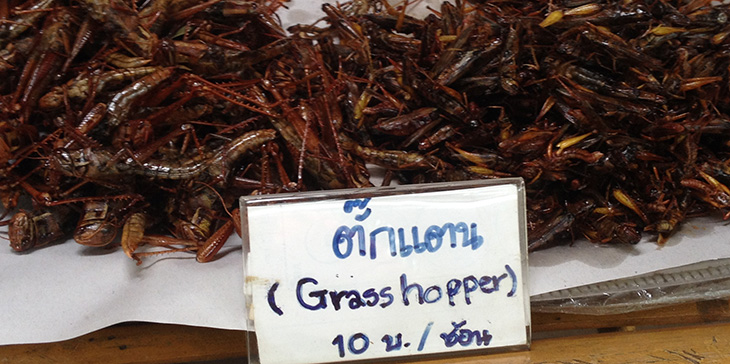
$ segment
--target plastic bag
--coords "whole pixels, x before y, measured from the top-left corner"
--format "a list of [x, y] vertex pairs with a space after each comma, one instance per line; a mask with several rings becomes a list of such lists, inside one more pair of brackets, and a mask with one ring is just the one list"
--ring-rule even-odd
[[531, 308], [533, 312], [550, 312], [597, 315], [618, 314], [689, 302], [716, 299], [730, 298], [730, 259], [717, 259], [674, 268], [642, 275], [551, 292], [531, 297]]

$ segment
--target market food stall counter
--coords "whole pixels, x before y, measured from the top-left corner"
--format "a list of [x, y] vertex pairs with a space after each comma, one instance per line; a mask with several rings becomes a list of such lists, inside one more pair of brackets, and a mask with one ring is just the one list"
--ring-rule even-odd
[[[730, 303], [726, 300], [709, 300], [623, 314], [594, 316], [590, 315], [532, 313], [533, 341], [530, 351], [485, 355], [470, 355], [456, 358], [397, 361], [401, 363], [598, 363], [647, 363], [651, 362], [674, 363], [724, 363], [730, 355]], [[232, 363], [247, 362], [246, 332], [187, 326], [144, 323], [122, 323], [90, 333], [74, 339], [53, 343], [0, 346], [0, 363], [34, 363], [43, 362], [66, 363]]]

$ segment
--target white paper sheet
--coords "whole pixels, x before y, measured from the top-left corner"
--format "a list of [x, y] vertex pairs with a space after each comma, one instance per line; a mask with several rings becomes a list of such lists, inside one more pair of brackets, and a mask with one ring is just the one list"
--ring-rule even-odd
[[213, 264], [197, 264], [194, 255], [179, 254], [157, 259], [145, 260], [143, 265], [138, 266], [119, 249], [99, 249], [82, 246], [72, 241], [53, 245], [22, 254], [15, 253], [7, 244], [0, 247], [0, 320], [4, 328], [0, 331], [0, 345], [9, 344], [50, 342], [72, 338], [116, 323], [128, 321], [144, 321], [183, 324], [231, 329], [245, 329], [242, 265], [239, 236], [228, 242], [224, 255]]
[[[252, 297], [248, 303], [252, 311], [261, 363], [326, 363], [347, 360], [389, 358], [490, 348], [523, 347], [529, 343], [529, 298], [523, 279], [524, 226], [520, 225], [519, 205], [523, 186], [516, 184], [486, 185], [490, 181], [469, 182], [470, 187], [440, 184], [440, 189], [419, 194], [405, 189], [392, 196], [391, 190], [356, 200], [350, 195], [334, 195], [312, 201], [290, 200], [274, 205], [264, 197], [245, 202], [249, 252], [246, 261], [249, 277], [246, 281]], [[491, 335], [485, 344], [456, 342], [446, 338], [458, 322], [473, 330]], [[402, 337], [403, 345], [392, 351], [376, 342], [387, 335]], [[467, 235], [449, 238], [449, 232], [440, 229], [448, 223], [462, 225]], [[444, 239], [425, 238], [426, 231], [440, 231]], [[357, 238], [356, 230], [372, 238], [370, 246]], [[420, 241], [409, 237], [412, 228], [423, 237]], [[362, 297], [363, 303], [358, 305], [355, 296]], [[395, 240], [388, 244], [388, 235]], [[360, 337], [351, 336], [354, 330]], [[390, 227], [392, 236], [385, 232]], [[282, 345], [297, 342], [294, 346]]]
[[[120, 322], [143, 321], [234, 329], [246, 329], [243, 296], [243, 269], [239, 238], [235, 236], [226, 246], [224, 255], [214, 263], [198, 264], [193, 256], [179, 255], [147, 260], [139, 268], [118, 249], [102, 250], [85, 247], [71, 241], [46, 247], [27, 254], [17, 254], [7, 246], [0, 248], [0, 321], [5, 329], [0, 331], [0, 345], [11, 344], [49, 342], [68, 339]], [[530, 254], [529, 289], [531, 295], [650, 272], [707, 260], [730, 257], [730, 224], [711, 219], [689, 221], [663, 248], [645, 240], [634, 246], [597, 246], [585, 241], [578, 241], [572, 246], [561, 246]]]
[[[243, 271], [239, 237], [234, 237], [228, 242], [225, 255], [213, 263], [197, 264], [193, 256], [178, 255], [148, 260], [139, 268], [118, 249], [107, 250], [84, 247], [71, 241], [39, 249], [26, 254], [17, 254], [6, 245], [0, 247], [0, 321], [3, 325], [0, 335], [0, 345], [57, 341], [72, 338], [119, 322], [130, 321], [144, 321], [182, 324], [230, 329], [245, 329], [243, 294]], [[598, 246], [585, 242], [577, 242], [573, 246], [559, 247], [530, 254], [530, 291], [531, 295], [659, 270], [711, 259], [730, 257], [730, 228], [729, 224], [701, 220], [686, 223], [683, 229], [662, 248], [645, 241], [635, 246]], [[289, 11], [281, 14], [284, 22], [309, 22], [320, 17], [319, 9], [322, 2], [298, 0], [288, 3]], [[429, 0], [420, 3], [421, 9], [441, 1]]]
[[716, 218], [696, 218], [685, 222], [680, 229], [663, 247], [648, 240], [656, 238], [646, 234], [638, 245], [597, 245], [584, 240], [578, 240], [572, 245], [560, 246], [532, 253], [529, 257], [530, 275], [530, 292], [531, 296], [553, 291], [642, 274], [704, 261], [730, 257], [730, 222], [724, 222]]

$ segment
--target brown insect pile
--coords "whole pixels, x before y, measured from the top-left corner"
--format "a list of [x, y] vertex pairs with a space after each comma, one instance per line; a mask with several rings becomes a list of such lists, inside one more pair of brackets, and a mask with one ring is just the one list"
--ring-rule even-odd
[[229, 214], [238, 195], [370, 186], [366, 162], [387, 168], [386, 182], [414, 183], [521, 176], [527, 183], [530, 250], [584, 236], [593, 242], [637, 243], [645, 230], [664, 243], [687, 216], [712, 213], [730, 216], [730, 77], [730, 8], [703, 1], [625, 1], [617, 2], [553, 1], [446, 2], [425, 19], [415, 19], [384, 1], [323, 5], [324, 22], [293, 26], [289, 37], [274, 20], [278, 2], [228, 0], [198, 1], [154, 1], [90, 0], [75, 2], [36, 0], [8, 10], [0, 29], [0, 111], [3, 115], [0, 138], [2, 203], [12, 209], [21, 195], [29, 195], [36, 209], [18, 212], [10, 221], [11, 246], [20, 252], [73, 234], [78, 243], [102, 247], [120, 240], [126, 254], [136, 259], [152, 253], [136, 251], [143, 243], [164, 247], [163, 251], [197, 251], [200, 262], [210, 260], [234, 228]]

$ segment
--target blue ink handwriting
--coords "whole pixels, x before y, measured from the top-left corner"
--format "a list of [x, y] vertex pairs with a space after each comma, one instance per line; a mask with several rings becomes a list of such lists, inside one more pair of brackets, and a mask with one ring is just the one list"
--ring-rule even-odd
[[466, 320], [464, 320], [459, 323], [452, 322], [453, 330], [448, 333], [441, 333], [440, 336], [444, 341], [444, 345], [448, 348], [452, 347], [458, 344], [465, 347], [475, 344], [478, 346], [488, 346], [492, 338], [492, 336], [487, 329], [480, 331], [461, 328], [466, 325]]
[[363, 221], [369, 216], [371, 212], [371, 208], [366, 208], [367, 204], [370, 200], [370, 198], [361, 199], [349, 200], [345, 202], [343, 209], [345, 213], [351, 213], [355, 208], [359, 208], [360, 210], [365, 209], [364, 213], [355, 216], [355, 221]]
[[[446, 243], [452, 248], [459, 246], [458, 234], [461, 234], [461, 247], [469, 247], [473, 250], [480, 248], [484, 243], [484, 239], [478, 232], [477, 223], [453, 222], [447, 222], [441, 225], [430, 225], [423, 231], [417, 226], [411, 226], [410, 234], [406, 234], [406, 228], [387, 226], [378, 227], [366, 234], [365, 228], [358, 224], [352, 226], [342, 225], [335, 231], [332, 241], [332, 248], [336, 258], [345, 259], [352, 255], [356, 244], [359, 256], [365, 256], [369, 253], [370, 259], [375, 260], [377, 256], [377, 247], [379, 242], [387, 244], [391, 257], [399, 256], [405, 258], [414, 253], [419, 254], [426, 252], [435, 253]], [[351, 213], [357, 208], [361, 210], [365, 209], [364, 213], [355, 216], [356, 221], [361, 222], [369, 217], [372, 210], [366, 207], [371, 198], [346, 200], [343, 207], [344, 212]]]
[[[420, 305], [433, 304], [445, 300], [449, 306], [456, 306], [462, 299], [465, 305], [471, 305], [477, 296], [495, 294], [509, 287], [506, 297], [513, 297], [516, 293], [518, 286], [517, 275], [509, 265], [504, 265], [505, 272], [498, 275], [483, 275], [478, 278], [474, 274], [461, 278], [453, 278], [442, 284], [425, 285], [409, 280], [406, 273], [401, 274], [399, 278], [399, 293], [398, 297], [405, 307], [416, 303]], [[331, 308], [336, 311], [346, 308], [355, 310], [366, 307], [379, 307], [383, 309], [392, 305], [396, 300], [392, 286], [387, 286], [380, 288], [371, 287], [362, 291], [357, 289], [333, 290], [322, 288], [317, 280], [311, 277], [305, 277], [298, 280], [296, 287], [296, 297], [299, 304], [302, 308], [313, 311]], [[275, 313], [281, 315], [281, 309], [275, 303], [274, 295], [277, 285], [270, 288], [268, 300], [270, 307]]]

